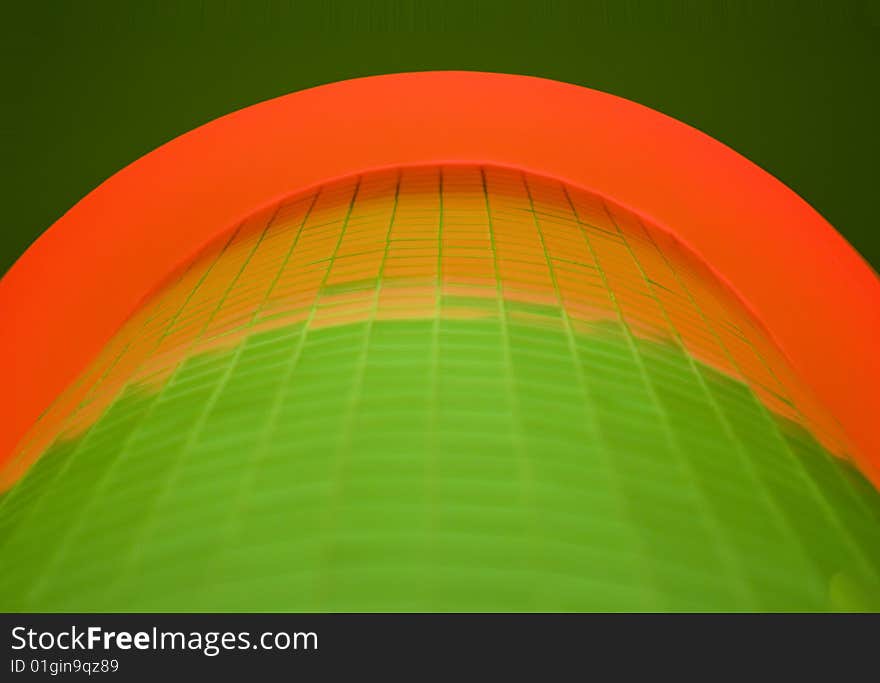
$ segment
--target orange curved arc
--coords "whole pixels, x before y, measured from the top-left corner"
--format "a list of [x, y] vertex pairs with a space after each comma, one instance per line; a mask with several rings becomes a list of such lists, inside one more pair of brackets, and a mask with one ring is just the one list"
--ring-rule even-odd
[[4, 423], [0, 433], [0, 462], [9, 457], [28, 427], [97, 352], [147, 294], [187, 257], [238, 219], [272, 199], [331, 178], [382, 166], [445, 162], [493, 163], [523, 168], [586, 187], [637, 210], [678, 235], [747, 301], [816, 393], [844, 427], [866, 475], [880, 483], [880, 431], [875, 428], [880, 382], [880, 279], [835, 230], [803, 200], [770, 175], [720, 143], [682, 123], [627, 100], [585, 88], [531, 77], [465, 72], [432, 72], [373, 77], [332, 84], [271, 100], [217, 119], [158, 148], [102, 183], [45, 232], [0, 281], [0, 311], [5, 329], [0, 341], [0, 373], [12, 388], [1, 397]]

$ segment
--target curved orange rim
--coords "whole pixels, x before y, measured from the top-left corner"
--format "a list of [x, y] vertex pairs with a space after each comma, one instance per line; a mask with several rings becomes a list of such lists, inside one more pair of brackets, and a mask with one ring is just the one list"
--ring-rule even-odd
[[530, 77], [468, 72], [426, 72], [373, 77], [331, 84], [277, 98], [225, 116], [169, 142], [114, 175], [79, 202], [36, 241], [0, 281], [0, 312], [5, 330], [0, 340], [0, 373], [9, 388], [0, 398], [4, 419], [0, 435], [1, 464], [34, 421], [97, 352], [145, 296], [179, 264], [238, 219], [272, 199], [332, 178], [382, 166], [448, 162], [500, 164], [524, 168], [583, 186], [632, 208], [673, 232], [709, 264], [751, 306], [801, 374], [846, 430], [867, 475], [880, 482], [880, 430], [875, 428], [880, 382], [880, 278], [818, 213], [779, 181], [719, 142], [682, 123], [633, 102], [586, 88]]

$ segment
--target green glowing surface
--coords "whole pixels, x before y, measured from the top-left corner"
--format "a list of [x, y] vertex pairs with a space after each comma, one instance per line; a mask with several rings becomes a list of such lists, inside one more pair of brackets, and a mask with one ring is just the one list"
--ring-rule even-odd
[[508, 316], [475, 320], [370, 321], [318, 329], [290, 326], [250, 336], [235, 349], [192, 356], [158, 391], [130, 386], [82, 438], [55, 445], [0, 502], [0, 610], [776, 610], [877, 609], [880, 581], [880, 497], [850, 466], [827, 455], [803, 430], [772, 416], [745, 386], [696, 363], [675, 346], [632, 338], [618, 323], [598, 323], [590, 334], [574, 335], [554, 309], [526, 324]]

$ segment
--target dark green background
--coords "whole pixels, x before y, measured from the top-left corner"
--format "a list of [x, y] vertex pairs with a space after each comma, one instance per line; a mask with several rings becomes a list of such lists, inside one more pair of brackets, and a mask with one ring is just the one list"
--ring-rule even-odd
[[586, 85], [644, 103], [709, 133], [779, 177], [822, 212], [877, 269], [880, 260], [880, 235], [876, 222], [876, 165], [880, 150], [877, 75], [880, 71], [880, 10], [875, 2], [607, 2], [460, 3], [420, 2], [257, 2], [122, 3], [111, 2], [5, 3], [2, 11], [4, 171], [0, 272], [4, 271], [39, 234], [87, 192], [122, 167], [170, 139], [230, 111], [298, 89], [351, 77], [408, 70], [465, 69], [530, 74]]

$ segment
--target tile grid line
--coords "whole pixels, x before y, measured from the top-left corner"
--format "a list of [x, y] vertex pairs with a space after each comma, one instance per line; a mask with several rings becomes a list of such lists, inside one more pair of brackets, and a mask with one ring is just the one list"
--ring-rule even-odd
[[[627, 502], [617, 469], [613, 465], [612, 453], [603, 427], [593, 403], [594, 398], [577, 346], [576, 335], [561, 292], [550, 252], [546, 243], [539, 216], [534, 210], [534, 199], [526, 174], [522, 172], [522, 181], [526, 190], [534, 224], [538, 233], [564, 323], [568, 346], [576, 368], [576, 372], [583, 399], [585, 416], [591, 424], [590, 430], [595, 434], [610, 484], [614, 492], [614, 504], [624, 518], [628, 517]], [[641, 538], [635, 533], [630, 540], [632, 548], [635, 552], [637, 560], [647, 552]], [[643, 571], [637, 567], [635, 571]]]
[[[615, 296], [615, 303], [622, 318], [631, 350], [637, 358], [637, 364], [663, 422], [668, 439], [678, 462], [703, 513], [703, 519], [711, 540], [711, 544], [717, 553], [721, 570], [728, 577], [727, 584], [743, 600], [747, 595], [754, 601], [755, 594], [751, 585], [744, 591], [740, 581], [744, 575], [731, 571], [733, 563], [742, 568], [730, 552], [730, 546], [727, 535], [705, 493], [699, 476], [693, 466], [686, 450], [678, 437], [665, 402], [662, 398], [655, 379], [650, 374], [638, 347], [638, 339], [631, 329]], [[624, 235], [604, 201], [601, 201], [602, 208], [618, 235], [620, 241], [640, 274], [649, 297], [659, 309], [672, 335], [676, 339], [677, 331], [665, 313], [664, 309], [651, 289], [641, 265], [636, 259]], [[614, 296], [610, 283], [607, 286]]]
[[[796, 454], [780, 431], [773, 416], [760, 399], [751, 391], [752, 397], [759, 410], [770, 424], [771, 430], [789, 456], [790, 460], [796, 464], [798, 470], [822, 504], [828, 518], [834, 520], [834, 524], [847, 540], [847, 544], [866, 567], [872, 566], [870, 560], [864, 553], [852, 535], [851, 531], [828, 501], [824, 490], [817, 486], [811, 474], [806, 470], [800, 457]], [[660, 254], [667, 266], [686, 293], [692, 304], [735, 367], [743, 377], [744, 382], [749, 383], [748, 377], [744, 375], [742, 369], [736, 361], [690, 290], [667, 259], [643, 224], [638, 222], [649, 238], [654, 247]], [[853, 495], [849, 486], [844, 486], [848, 496], [855, 500], [860, 509], [864, 510], [861, 499]], [[772, 372], [760, 353], [750, 344], [749, 345], [768, 370]], [[799, 537], [796, 535], [801, 553], [806, 554], [806, 549]], [[805, 425], [808, 424], [793, 401], [792, 403]], [[838, 468], [834, 466], [833, 470], [837, 478], [843, 477]], [[792, 530], [790, 522], [784, 519], [786, 526]], [[834, 457], [825, 454], [823, 449], [823, 458]], [[781, 515], [779, 508], [774, 503], [774, 508]]]
[[[318, 287], [307, 318], [295, 349], [292, 372], [298, 363], [305, 345], [307, 336], [318, 309], [321, 293], [325, 288], [336, 256], [344, 238], [363, 180], [363, 176], [358, 176], [357, 180], [352, 192], [337, 241], [327, 263], [321, 282]], [[327, 549], [322, 547], [320, 564], [326, 564]], [[327, 512], [325, 512], [325, 520], [322, 526], [326, 537], [327, 525], [326, 518]], [[339, 486], [335, 480], [332, 484], [334, 490]], [[320, 590], [316, 588], [315, 594], [319, 600]], [[336, 503], [332, 501], [326, 506], [329, 508]]]
[[[688, 365], [708, 402], [728, 437], [730, 444], [739, 455], [740, 459], [753, 476], [754, 483], [760, 486], [762, 483], [753, 468], [753, 464], [742, 447], [741, 441], [737, 438], [726, 414], [719, 404], [713, 392], [709, 388], [692, 355], [687, 348], [679, 331], [673, 322], [666, 307], [656, 293], [651, 281], [635, 251], [604, 201], [603, 207], [615, 229], [620, 235], [623, 244], [646, 284], [651, 297], [660, 311], [679, 348], [687, 360]], [[746, 567], [736, 554], [729, 551], [729, 540], [725, 538], [725, 542], [719, 544], [726, 560], [725, 566], [737, 566], [741, 576], [747, 579], [749, 587], [747, 592], [752, 603], [756, 608], [760, 608], [759, 597], [746, 572]], [[703, 487], [695, 487], [702, 501], [703, 509], [708, 510], [713, 531], [717, 538], [722, 538], [727, 535], [711, 501], [707, 496]], [[804, 555], [804, 549], [799, 545], [800, 554], [807, 560], [804, 566], [809, 567], [809, 558]], [[779, 514], [774, 502], [769, 501], [775, 513]]]
[[[122, 567], [118, 573], [116, 582], [108, 588], [108, 593], [112, 593], [118, 585], [125, 571], [131, 569], [135, 564], [142, 548], [141, 544], [155, 525], [158, 512], [162, 503], [168, 496], [171, 485], [177, 478], [184, 462], [188, 459], [217, 400], [237, 364], [241, 346], [239, 346], [235, 354], [216, 382], [164, 478], [163, 484], [153, 497], [149, 512], [141, 522], [137, 533], [132, 533], [129, 550], [122, 559]], [[233, 277], [208, 318], [190, 346], [195, 345], [225, 302], [229, 293], [233, 288], [262, 242], [278, 209], [268, 220], [255, 243], [237, 272]], [[173, 377], [178, 375], [186, 362], [181, 360], [176, 366], [171, 377], [157, 397], [151, 408], [160, 403], [168, 388], [173, 386]], [[130, 451], [133, 438], [126, 442], [125, 452]], [[134, 430], [132, 437], [138, 431]]]
[[[334, 457], [334, 481], [338, 483], [345, 470], [346, 451], [351, 439], [356, 407], [361, 397], [365, 371], [368, 359], [368, 352], [372, 339], [373, 325], [378, 314], [380, 293], [382, 289], [384, 271], [391, 245], [391, 235], [396, 217], [401, 180], [401, 174], [398, 170], [395, 186], [393, 202], [384, 241], [384, 248], [378, 271], [370, 308], [370, 313], [365, 325], [353, 380], [349, 395], [340, 437], [340, 443], [335, 450]], [[338, 507], [340, 501], [338, 495], [340, 486], [334, 489], [333, 507]]]
[[[522, 489], [520, 493], [527, 511], [524, 533], [525, 539], [528, 543], [528, 566], [531, 573], [536, 570], [535, 541], [540, 527], [536, 514], [534, 474], [526, 454], [526, 447], [522, 437], [521, 408], [516, 397], [516, 379], [512, 361], [510, 333], [508, 323], [508, 314], [499, 265], [493, 213], [488, 187], [487, 170], [481, 165], [480, 172], [493, 265], [500, 327], [502, 335], [502, 350], [504, 359], [505, 375], [509, 399], [513, 447], [517, 459]], [[533, 590], [533, 599], [536, 599], [537, 592]]]
[[[577, 209], [567, 189], [563, 186], [569, 204], [578, 223], [582, 228], [581, 233], [595, 262], [609, 297], [620, 321], [631, 355], [641, 375], [646, 390], [651, 397], [654, 406], [662, 424], [665, 440], [672, 453], [676, 454], [683, 471], [690, 482], [695, 491], [698, 487], [698, 482], [688, 463], [682, 447], [678, 442], [670, 420], [653, 383], [645, 367], [634, 336], [624, 315], [616, 294], [610, 283], [589, 236], [588, 231], [584, 229]], [[721, 557], [725, 556], [715, 537], [712, 543]], [[718, 562], [722, 570], [726, 572], [729, 568], [722, 562]]]
[[[316, 314], [321, 288], [328, 278], [332, 262], [332, 256], [322, 277], [322, 284], [319, 289], [309, 308], [309, 314], [303, 323], [295, 345], [282, 371], [282, 377], [271, 408], [270, 416], [263, 430], [261, 451], [265, 449], [277, 424], [280, 412], [290, 388], [289, 379], [293, 376], [300, 359], [312, 321]], [[308, 222], [319, 200], [320, 193], [324, 190], [324, 186], [320, 186], [317, 191], [311, 206], [288, 256], [287, 263], [302, 234], [309, 228]], [[354, 197], [351, 198], [345, 220], [347, 220], [354, 202]], [[337, 250], [341, 241], [341, 237], [335, 246]]]
[[[589, 225], [583, 222], [566, 186], [563, 182], [559, 184], [575, 223], [582, 237], [588, 254], [593, 262], [595, 269], [599, 275], [604, 286], [604, 292], [615, 310], [619, 322], [624, 331], [630, 351], [633, 356], [638, 356], [629, 334], [628, 326], [625, 321], [614, 292], [611, 288], [606, 274], [599, 261], [598, 256], [589, 237], [587, 229]], [[646, 578], [646, 583], [652, 587], [655, 603], [652, 609], [662, 609], [663, 605], [660, 599], [663, 593], [656, 572], [646, 571], [639, 566], [639, 572]], [[615, 481], [622, 494], [626, 492], [617, 468], [613, 464], [613, 456], [609, 456], [609, 460]], [[644, 538], [638, 537], [639, 544], [642, 548], [642, 551], [647, 557], [651, 552]], [[623, 496], [623, 502], [628, 504], [628, 498]], [[602, 230], [603, 233], [614, 234], [606, 230]]]
[[[253, 479], [257, 468], [264, 458], [268, 443], [276, 422], [285, 391], [286, 383], [292, 372], [294, 355], [290, 354], [289, 358], [280, 374], [279, 382], [264, 422], [255, 442], [248, 451], [234, 499], [226, 508], [225, 535], [228, 539], [236, 536], [236, 523], [241, 521], [239, 514], [248, 492], [253, 488]], [[323, 188], [319, 187], [313, 194], [290, 244], [274, 276], [270, 282], [259, 304], [254, 310], [247, 326], [253, 326], [266, 305], [289, 262], [321, 193]], [[221, 562], [224, 555], [225, 546], [216, 553], [212, 561], [206, 559], [205, 566], [206, 581], [201, 585], [207, 588], [210, 570]], [[242, 340], [239, 348], [243, 349], [246, 340]]]
[[[423, 472], [423, 480], [428, 499], [428, 515], [427, 552], [429, 561], [436, 553], [437, 495], [436, 491], [439, 422], [438, 407], [439, 398], [440, 324], [443, 306], [443, 231], [445, 216], [444, 187], [444, 175], [442, 166], [438, 168], [437, 181], [438, 212], [436, 280], [435, 287], [435, 309], [431, 333], [431, 358], [429, 364], [429, 406], [428, 453]], [[429, 605], [434, 609], [435, 597], [432, 590], [429, 599]]]
[[363, 377], [368, 358], [368, 352], [371, 342], [373, 326], [378, 315], [380, 294], [382, 290], [384, 271], [391, 245], [391, 234], [394, 227], [397, 212], [402, 173], [398, 171], [396, 179], [392, 206], [384, 241], [383, 253], [379, 267], [370, 307], [370, 313], [366, 323], [354, 379], [348, 403], [342, 437], [343, 442], [350, 438], [352, 429], [353, 413], [362, 392]]

